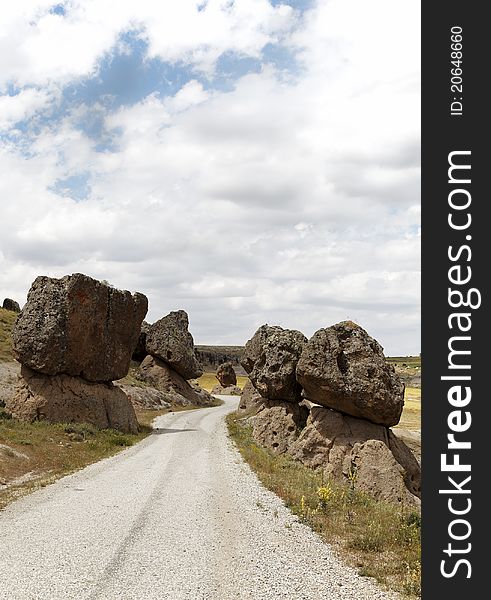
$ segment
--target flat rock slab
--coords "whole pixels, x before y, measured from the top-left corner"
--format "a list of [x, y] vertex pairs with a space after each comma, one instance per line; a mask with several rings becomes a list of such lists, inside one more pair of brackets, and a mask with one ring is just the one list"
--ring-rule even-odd
[[118, 290], [82, 274], [75, 274], [58, 279], [41, 276], [34, 281], [29, 292], [27, 302], [19, 316], [13, 331], [13, 352], [18, 361], [36, 371], [48, 375], [64, 374], [99, 382], [121, 379], [127, 374], [132, 354], [140, 335], [140, 328], [148, 307], [147, 298], [142, 294]]

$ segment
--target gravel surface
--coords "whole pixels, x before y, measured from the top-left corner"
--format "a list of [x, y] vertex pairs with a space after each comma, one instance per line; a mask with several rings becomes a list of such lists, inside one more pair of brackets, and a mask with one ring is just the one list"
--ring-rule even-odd
[[226, 403], [221, 407], [169, 414], [156, 420], [157, 431], [141, 443], [112, 458], [104, 460], [12, 504], [0, 514], [0, 598], [6, 600], [111, 599], [140, 600], [228, 600], [244, 599], [333, 600], [390, 600], [398, 596], [380, 591], [372, 580], [358, 576], [355, 571], [341, 563], [310, 529], [300, 523], [275, 495], [263, 488], [227, 438], [223, 416], [237, 406], [238, 398], [224, 397]]

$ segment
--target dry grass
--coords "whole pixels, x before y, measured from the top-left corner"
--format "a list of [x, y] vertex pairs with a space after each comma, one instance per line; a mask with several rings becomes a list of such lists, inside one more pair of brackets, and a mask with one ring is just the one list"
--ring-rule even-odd
[[[209, 392], [219, 383], [215, 376], [215, 373], [209, 372], [205, 372], [201, 377], [196, 380], [200, 386], [204, 389]], [[237, 375], [237, 386], [242, 389], [249, 378], [245, 376]]]
[[321, 472], [312, 470], [286, 456], [275, 456], [253, 442], [250, 426], [245, 427], [233, 412], [228, 418], [229, 431], [243, 457], [255, 471], [264, 485], [283, 499], [288, 507], [332, 545], [346, 561], [358, 568], [361, 574], [376, 578], [381, 584], [414, 598], [419, 597], [420, 591], [420, 514], [410, 509], [376, 501], [350, 487], [325, 480]]
[[12, 341], [11, 334], [15, 321], [17, 317], [17, 313], [0, 308], [0, 361], [9, 361], [13, 360], [12, 347]]
[[421, 431], [421, 388], [406, 387], [405, 394], [405, 403], [400, 422], [396, 427], [407, 429], [413, 431]]

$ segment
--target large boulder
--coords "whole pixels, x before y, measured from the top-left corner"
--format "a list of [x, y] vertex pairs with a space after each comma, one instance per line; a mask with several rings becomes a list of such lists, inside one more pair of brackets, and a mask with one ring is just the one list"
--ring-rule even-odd
[[264, 404], [262, 408], [251, 420], [253, 427], [253, 437], [256, 442], [264, 447], [268, 448], [273, 454], [280, 454], [286, 452], [298, 437], [301, 430], [305, 425], [308, 417], [309, 411], [305, 406], [294, 403], [283, 401], [264, 399]]
[[296, 379], [295, 375], [297, 364], [307, 339], [303, 334], [298, 331], [284, 329], [278, 326], [262, 325], [246, 344], [241, 362], [256, 390], [265, 398], [298, 402], [301, 398], [301, 388]]
[[376, 499], [409, 504], [419, 504], [420, 490], [420, 466], [407, 446], [392, 434], [386, 427], [353, 417], [319, 406], [312, 406], [306, 426], [295, 441], [288, 448], [288, 453], [294, 458], [311, 468], [321, 468], [328, 478], [351, 483], [356, 489], [367, 493]]
[[131, 402], [134, 408], [140, 410], [156, 410], [167, 409], [171, 407], [164, 392], [150, 387], [142, 387], [134, 385], [119, 384], [120, 389], [124, 392]]
[[148, 355], [141, 364], [137, 372], [137, 377], [143, 381], [164, 393], [166, 401], [171, 404], [184, 406], [189, 405], [207, 406], [213, 404], [213, 398], [208, 392], [199, 387], [196, 383], [186, 381], [180, 374], [175, 371], [164, 361], [152, 356]]
[[350, 415], [366, 419], [378, 424], [393, 426], [399, 422], [404, 403], [404, 384], [396, 374], [393, 366], [387, 363], [381, 346], [361, 327], [350, 321], [345, 321], [328, 328], [318, 330], [304, 347], [296, 369], [297, 378], [304, 390], [304, 396], [314, 403], [337, 410]]
[[147, 298], [141, 294], [118, 290], [82, 274], [75, 274], [58, 279], [41, 276], [36, 278], [29, 292], [27, 302], [17, 320], [13, 332], [13, 352], [18, 361], [36, 371], [48, 375], [64, 374], [94, 382], [103, 382], [120, 379], [127, 374], [132, 354], [140, 334], [140, 327], [148, 307]]
[[236, 386], [237, 382], [237, 378], [233, 366], [231, 362], [227, 362], [220, 364], [216, 372], [216, 377], [222, 387]]
[[3, 302], [2, 308], [13, 312], [20, 313], [21, 310], [19, 305], [16, 301], [9, 298], [5, 298]]
[[254, 415], [265, 406], [265, 400], [254, 387], [251, 381], [248, 379], [242, 391], [241, 397], [238, 408], [238, 414], [243, 415]]
[[169, 313], [169, 314], [150, 326], [146, 334], [146, 349], [147, 353], [167, 363], [186, 380], [200, 377], [204, 373], [198, 361], [195, 354], [193, 337], [188, 330], [189, 322], [187, 313], [182, 310]]
[[51, 422], [80, 423], [89, 423], [100, 429], [112, 428], [127, 433], [138, 433], [138, 424], [132, 404], [123, 391], [111, 383], [99, 383], [89, 382], [81, 378], [63, 374], [54, 376], [45, 375], [34, 371], [23, 365], [17, 391], [6, 403], [6, 410], [15, 417], [26, 421], [47, 420]]

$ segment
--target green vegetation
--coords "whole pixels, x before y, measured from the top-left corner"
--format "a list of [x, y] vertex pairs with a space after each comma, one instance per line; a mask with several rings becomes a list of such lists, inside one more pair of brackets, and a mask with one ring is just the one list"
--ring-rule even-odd
[[13, 360], [12, 347], [12, 341], [11, 334], [17, 315], [16, 313], [0, 308], [0, 361], [9, 361]]
[[421, 368], [421, 356], [403, 356], [399, 357], [387, 357], [387, 361], [395, 366], [404, 367], [417, 368]]
[[340, 555], [351, 564], [359, 569], [362, 575], [374, 577], [383, 585], [415, 599], [420, 593], [420, 513], [406, 507], [376, 501], [366, 495], [354, 490], [351, 485], [344, 485], [326, 480], [321, 471], [310, 469], [284, 455], [275, 456], [254, 443], [250, 427], [244, 425], [233, 412], [227, 419], [230, 434], [242, 455], [266, 487], [276, 493], [295, 514], [336, 548]]

